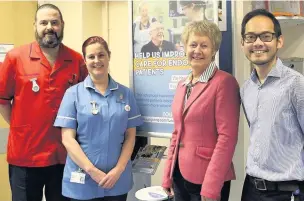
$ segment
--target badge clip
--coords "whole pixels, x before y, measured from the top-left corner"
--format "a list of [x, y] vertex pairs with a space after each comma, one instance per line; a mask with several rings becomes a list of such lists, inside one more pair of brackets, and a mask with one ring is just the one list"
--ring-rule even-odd
[[126, 110], [124, 111], [128, 111], [127, 112], [131, 110], [131, 107], [129, 105], [125, 105], [124, 109]]
[[123, 103], [124, 104], [125, 103], [124, 98], [124, 97], [123, 93], [120, 93], [116, 98], [116, 102], [119, 103]]
[[36, 83], [37, 78], [33, 78], [29, 80], [32, 82], [32, 91], [37, 92], [38, 92], [40, 88], [37, 83], [37, 81]]
[[99, 111], [97, 105], [98, 104], [94, 101], [89, 102], [92, 104], [92, 108], [91, 111], [93, 115], [97, 115]]

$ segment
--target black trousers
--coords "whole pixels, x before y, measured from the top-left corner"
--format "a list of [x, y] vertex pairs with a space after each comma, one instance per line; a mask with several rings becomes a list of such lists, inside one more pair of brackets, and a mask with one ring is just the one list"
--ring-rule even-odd
[[[251, 181], [250, 180], [250, 176], [247, 175], [244, 182], [243, 188], [241, 201], [291, 201], [292, 192], [290, 191], [283, 191], [275, 190], [269, 191], [265, 190], [257, 190], [255, 184]], [[300, 194], [295, 196], [294, 197], [294, 201], [304, 201], [304, 192], [300, 192]]]
[[[196, 184], [194, 184], [184, 179], [180, 172], [179, 165], [178, 167], [178, 162], [177, 160], [173, 175], [173, 183], [174, 197], [174, 201], [201, 201], [201, 197], [200, 193], [202, 185]], [[223, 186], [221, 193], [221, 201], [227, 201], [229, 200], [230, 188], [231, 181], [226, 181]]]
[[[126, 201], [127, 199], [127, 194], [123, 194], [123, 195], [114, 196], [110, 196], [101, 198], [98, 198], [87, 200], [84, 201]], [[71, 201], [82, 201], [84, 200], [71, 199]]]
[[43, 188], [45, 188], [45, 195], [46, 201], [68, 201], [70, 200], [62, 195], [62, 181], [64, 165], [56, 165], [45, 167], [24, 167], [9, 165], [9, 177], [12, 194], [12, 201], [41, 201], [43, 197]]

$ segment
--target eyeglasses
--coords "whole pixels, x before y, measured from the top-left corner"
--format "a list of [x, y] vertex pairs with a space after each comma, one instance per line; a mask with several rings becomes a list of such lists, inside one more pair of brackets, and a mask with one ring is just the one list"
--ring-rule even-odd
[[243, 40], [247, 43], [253, 43], [257, 40], [258, 36], [262, 42], [271, 42], [275, 36], [275, 33], [265, 32], [267, 33], [257, 34], [250, 33], [248, 34], [244, 34], [243, 36]]

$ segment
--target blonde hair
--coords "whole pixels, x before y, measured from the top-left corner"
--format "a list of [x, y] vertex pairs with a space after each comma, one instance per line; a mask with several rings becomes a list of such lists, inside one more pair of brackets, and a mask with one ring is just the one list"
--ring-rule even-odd
[[191, 34], [195, 34], [201, 36], [208, 36], [211, 41], [213, 45], [214, 51], [216, 52], [219, 50], [222, 38], [222, 36], [221, 32], [216, 24], [210, 21], [206, 20], [203, 20], [199, 21], [193, 21], [186, 25], [181, 36], [182, 41], [185, 47], [187, 45], [189, 38], [189, 37]]
[[138, 7], [138, 12], [141, 12], [142, 7], [146, 5], [148, 6], [148, 2], [145, 0], [143, 0], [139, 2]]

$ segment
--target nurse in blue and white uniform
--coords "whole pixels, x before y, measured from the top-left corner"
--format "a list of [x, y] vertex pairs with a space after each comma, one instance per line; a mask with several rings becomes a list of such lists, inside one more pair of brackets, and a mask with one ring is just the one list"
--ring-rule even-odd
[[126, 201], [128, 190], [131, 190], [133, 184], [130, 158], [135, 144], [136, 126], [142, 125], [142, 119], [133, 94], [130, 89], [116, 82], [108, 73], [110, 56], [111, 53], [105, 40], [97, 36], [88, 38], [83, 44], [82, 50], [88, 70], [89, 76], [82, 82], [68, 89], [65, 94], [60, 107], [54, 126], [62, 128], [62, 141], [67, 150], [68, 155], [64, 172], [62, 187], [62, 194], [74, 201], [80, 200], [101, 201]]

